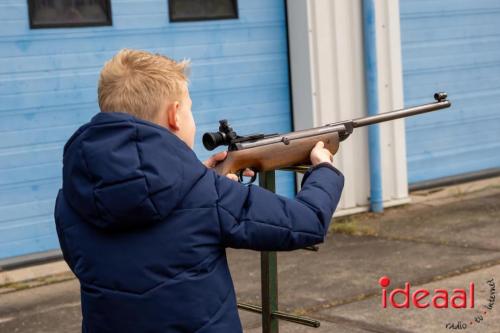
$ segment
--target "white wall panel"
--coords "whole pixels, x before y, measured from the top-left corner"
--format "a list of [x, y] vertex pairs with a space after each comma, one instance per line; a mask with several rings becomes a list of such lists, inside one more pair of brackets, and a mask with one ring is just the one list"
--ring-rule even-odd
[[[288, 0], [290, 53], [295, 130], [363, 116], [366, 111], [363, 58], [361, 0]], [[377, 2], [377, 42], [379, 65], [379, 81], [380, 112], [399, 108], [403, 106], [399, 30], [399, 12], [397, 0]], [[367, 129], [363, 128], [356, 131], [342, 146], [335, 158], [335, 163], [344, 174], [346, 179], [345, 187], [337, 214], [344, 214], [366, 210], [369, 203], [369, 175]], [[384, 124], [381, 128], [381, 144], [382, 158], [384, 205], [387, 206], [409, 201], [406, 178], [405, 141], [404, 125], [403, 120]]]

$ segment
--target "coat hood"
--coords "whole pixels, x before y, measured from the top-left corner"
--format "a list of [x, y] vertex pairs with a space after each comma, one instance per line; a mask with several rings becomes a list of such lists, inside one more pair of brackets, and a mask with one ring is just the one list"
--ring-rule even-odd
[[70, 205], [88, 222], [103, 228], [118, 228], [143, 226], [164, 219], [179, 203], [199, 179], [203, 176], [207, 169], [197, 158], [194, 152], [179, 138], [163, 127], [134, 117], [128, 114], [115, 112], [107, 113], [101, 112], [94, 116], [91, 121], [78, 129], [64, 146], [63, 169], [63, 193]]

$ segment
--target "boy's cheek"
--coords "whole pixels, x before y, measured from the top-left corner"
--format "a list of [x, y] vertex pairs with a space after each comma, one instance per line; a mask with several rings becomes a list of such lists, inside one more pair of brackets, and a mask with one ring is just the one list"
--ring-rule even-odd
[[197, 129], [196, 124], [193, 117], [191, 118], [192, 126], [192, 133], [193, 141], [195, 136], [196, 135], [196, 131]]

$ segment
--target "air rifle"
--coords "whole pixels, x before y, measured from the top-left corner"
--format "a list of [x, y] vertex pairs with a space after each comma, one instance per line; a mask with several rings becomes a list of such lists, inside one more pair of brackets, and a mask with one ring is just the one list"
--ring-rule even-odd
[[337, 152], [340, 142], [348, 138], [354, 129], [374, 124], [447, 108], [451, 106], [451, 102], [448, 100], [445, 92], [434, 93], [435, 102], [431, 103], [350, 120], [333, 123], [318, 127], [284, 134], [254, 134], [240, 137], [229, 125], [227, 120], [220, 120], [219, 131], [205, 133], [202, 139], [204, 147], [208, 150], [212, 150], [222, 145], [228, 146], [228, 153], [226, 159], [218, 164], [214, 169], [220, 174], [237, 173], [242, 181], [242, 171], [247, 168], [251, 169], [257, 172], [274, 170], [310, 164], [309, 156], [312, 149], [318, 141], [323, 141], [327, 149], [333, 154]]

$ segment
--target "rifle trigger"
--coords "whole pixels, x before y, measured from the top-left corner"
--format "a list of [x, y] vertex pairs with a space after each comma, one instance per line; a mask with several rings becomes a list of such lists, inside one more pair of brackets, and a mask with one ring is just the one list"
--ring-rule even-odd
[[249, 181], [245, 183], [243, 178], [243, 174], [244, 170], [240, 170], [237, 172], [238, 180], [238, 181], [244, 185], [249, 185], [255, 182], [257, 175], [256, 171]]

